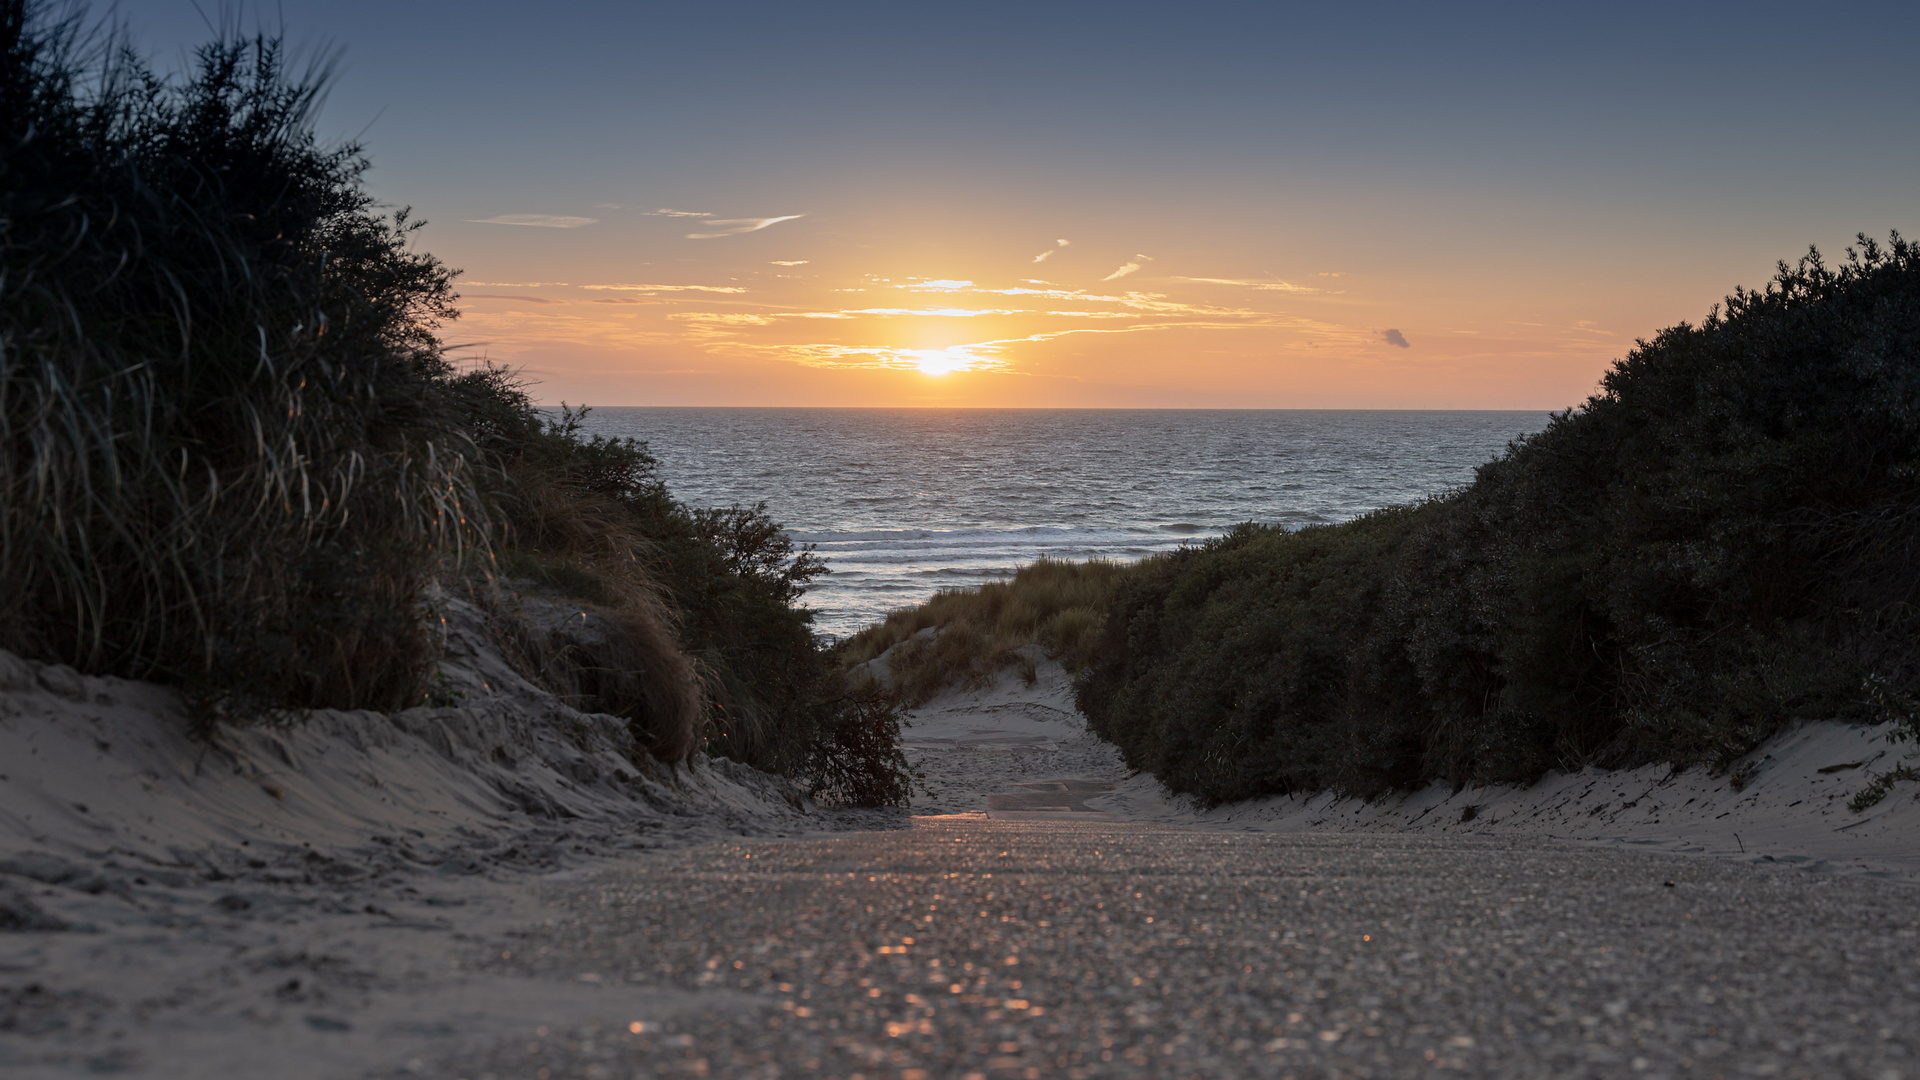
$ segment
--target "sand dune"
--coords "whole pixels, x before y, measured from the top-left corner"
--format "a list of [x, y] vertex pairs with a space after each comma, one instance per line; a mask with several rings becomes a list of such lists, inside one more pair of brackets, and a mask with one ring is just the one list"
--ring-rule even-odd
[[[1005, 673], [987, 688], [951, 690], [915, 712], [906, 740], [916, 768], [925, 774], [929, 803], [914, 812], [965, 812], [1005, 818], [1050, 816], [1160, 822], [1207, 829], [1274, 831], [1374, 831], [1545, 836], [1591, 844], [1622, 844], [1695, 855], [1797, 865], [1811, 870], [1920, 881], [1920, 786], [1902, 783], [1879, 805], [1855, 815], [1845, 805], [1871, 774], [1889, 769], [1905, 749], [1888, 741], [1886, 729], [1822, 722], [1807, 723], [1749, 756], [1754, 766], [1742, 787], [1701, 767], [1677, 772], [1663, 765], [1613, 772], [1553, 773], [1534, 786], [1449, 789], [1441, 784], [1374, 802], [1328, 795], [1264, 799], [1204, 810], [1147, 775], [1132, 775], [1115, 748], [1092, 737], [1072, 704], [1070, 680], [1057, 663], [1043, 662], [1032, 687]], [[1088, 783], [1111, 785], [1108, 793], [1080, 790]]]

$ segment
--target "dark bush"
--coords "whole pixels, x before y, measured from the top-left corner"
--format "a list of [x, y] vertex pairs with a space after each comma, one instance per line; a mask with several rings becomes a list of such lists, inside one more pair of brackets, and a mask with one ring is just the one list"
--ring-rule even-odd
[[452, 312], [449, 270], [410, 249], [408, 215], [381, 216], [358, 182], [366, 163], [355, 147], [319, 148], [308, 123], [320, 81], [286, 79], [277, 42], [223, 41], [204, 48], [192, 79], [163, 83], [123, 48], [11, 0], [0, 3], [0, 646], [98, 671], [196, 684], [211, 700], [247, 696], [278, 704], [394, 708], [416, 699], [431, 647], [418, 609], [438, 563], [475, 539], [482, 509], [473, 501], [465, 440], [435, 410], [434, 381], [446, 372], [433, 331]]
[[1641, 343], [1604, 378], [1601, 392], [1480, 469], [1471, 486], [1425, 504], [1297, 532], [1259, 526], [1136, 569], [1117, 591], [1095, 661], [1078, 690], [1089, 720], [1136, 764], [1211, 802], [1325, 787], [1366, 794], [1440, 778], [1453, 783], [1530, 780], [1553, 768], [1662, 762], [1727, 764], [1796, 719], [1868, 717], [1860, 687], [1870, 678], [1909, 694], [1920, 680], [1915, 617], [1920, 577], [1920, 250], [1895, 236], [1886, 248], [1864, 237], [1837, 271], [1812, 254], [1757, 293], [1740, 290], [1700, 326], [1679, 325]]
[[533, 623], [512, 634], [532, 670], [583, 705], [627, 715], [642, 746], [669, 761], [706, 747], [761, 767], [814, 777], [822, 793], [855, 803], [904, 799], [904, 767], [884, 703], [848, 698], [798, 599], [823, 564], [793, 546], [762, 508], [703, 511], [673, 501], [640, 443], [585, 436], [574, 413], [544, 416], [505, 370], [456, 371], [443, 355], [438, 328], [455, 315], [452, 270], [410, 246], [420, 222], [382, 213], [360, 183], [368, 164], [357, 146], [320, 147], [310, 124], [325, 72], [289, 75], [277, 40], [222, 40], [202, 49], [189, 79], [162, 81], [122, 44], [19, 0], [0, 0], [0, 648], [90, 671], [166, 681], [188, 689], [209, 720], [291, 707], [401, 708], [423, 701], [435, 652], [427, 615], [437, 587], [456, 588], [497, 555], [497, 569], [604, 607], [596, 640], [559, 642]]

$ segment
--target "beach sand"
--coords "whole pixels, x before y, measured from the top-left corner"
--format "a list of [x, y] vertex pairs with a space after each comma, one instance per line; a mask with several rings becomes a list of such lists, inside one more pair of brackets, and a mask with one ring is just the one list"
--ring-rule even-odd
[[1127, 767], [1115, 747], [1092, 736], [1072, 704], [1071, 680], [1057, 662], [1041, 661], [1033, 685], [1005, 672], [987, 687], [950, 689], [914, 713], [905, 739], [915, 768], [925, 774], [926, 804], [914, 813], [964, 813], [1008, 819], [1115, 820], [1175, 824], [1207, 830], [1302, 832], [1397, 832], [1474, 835], [1516, 834], [1763, 863], [1790, 864], [1814, 871], [1920, 881], [1920, 784], [1900, 783], [1881, 803], [1858, 815], [1846, 809], [1849, 797], [1913, 748], [1889, 742], [1889, 728], [1809, 722], [1752, 753], [1744, 785], [1700, 767], [1677, 772], [1666, 766], [1550, 774], [1536, 785], [1451, 789], [1441, 783], [1373, 802], [1325, 794], [1264, 799], [1206, 809]]
[[[572, 710], [514, 676], [478, 639], [455, 628], [447, 671], [466, 701], [393, 715], [333, 712], [191, 740], [178, 699], [159, 686], [86, 676], [0, 654], [0, 924], [0, 1070], [24, 1078], [116, 1072], [145, 1077], [330, 1077], [423, 1068], [466, 1047], [564, 1022], [569, 1026], [677, 1016], [689, 1001], [646, 980], [552, 976], [496, 962], [569, 916], [548, 898], [613, 867], [645, 867], [649, 852], [723, 839], [796, 837], [906, 826], [905, 813], [821, 811], [788, 782], [721, 760], [674, 768], [634, 766], [622, 721]], [[1846, 811], [1846, 797], [1901, 754], [1878, 729], [1809, 723], [1762, 750], [1744, 791], [1702, 770], [1557, 774], [1530, 788], [1426, 789], [1374, 803], [1325, 796], [1272, 799], [1204, 811], [1127, 768], [1116, 750], [1088, 733], [1059, 664], [1042, 660], [1030, 685], [1008, 672], [986, 686], [950, 690], [912, 714], [905, 745], [920, 778], [912, 814], [965, 820], [1133, 822], [1226, 832], [1513, 834], [1913, 881], [1920, 878], [1915, 784], [1904, 784], [1864, 815]]]

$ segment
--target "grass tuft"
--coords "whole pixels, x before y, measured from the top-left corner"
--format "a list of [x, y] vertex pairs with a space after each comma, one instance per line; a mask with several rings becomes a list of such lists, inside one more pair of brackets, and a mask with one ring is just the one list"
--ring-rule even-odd
[[[572, 410], [555, 419], [536, 409], [512, 373], [488, 365], [462, 373], [446, 357], [437, 331], [456, 315], [453, 271], [412, 246], [421, 222], [378, 206], [361, 184], [368, 162], [357, 145], [320, 146], [311, 123], [326, 71], [290, 72], [278, 39], [222, 39], [202, 48], [188, 78], [162, 80], [122, 40], [87, 30], [81, 10], [0, 0], [0, 648], [86, 670], [179, 685], [207, 723], [317, 706], [390, 710], [445, 698], [427, 614], [435, 591], [474, 586], [494, 604], [499, 629], [525, 673], [582, 707], [627, 716], [639, 746], [668, 761], [705, 749], [766, 769], [811, 777], [821, 797], [863, 804], [905, 801], [907, 774], [891, 702], [847, 693], [799, 598], [825, 564], [792, 544], [763, 507], [692, 509], [670, 498], [641, 442], [585, 436]], [[504, 580], [585, 601], [581, 628], [492, 590]]]
[[1118, 564], [1099, 560], [1083, 562], [1043, 559], [1019, 569], [1011, 580], [963, 590], [944, 590], [919, 606], [890, 613], [885, 620], [850, 637], [837, 649], [842, 666], [850, 669], [887, 653], [893, 688], [910, 704], [923, 703], [948, 685], [977, 685], [1001, 670], [1015, 667], [1030, 684], [1036, 676], [1028, 646], [1038, 646], [1073, 672], [1089, 663], [1106, 604], [1123, 569]]

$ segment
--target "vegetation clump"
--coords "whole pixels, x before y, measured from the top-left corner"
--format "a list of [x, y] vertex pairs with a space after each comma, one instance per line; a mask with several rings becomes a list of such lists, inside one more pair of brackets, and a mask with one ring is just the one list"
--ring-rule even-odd
[[430, 700], [435, 599], [464, 589], [498, 602], [488, 583], [501, 577], [533, 582], [594, 606], [603, 618], [596, 640], [557, 637], [531, 620], [504, 620], [523, 669], [582, 706], [629, 717], [640, 744], [669, 762], [703, 748], [764, 768], [812, 778], [819, 793], [862, 805], [905, 801], [908, 776], [897, 746], [897, 712], [885, 700], [848, 692], [797, 599], [822, 564], [793, 547], [762, 507], [700, 510], [672, 500], [641, 443], [584, 436], [576, 414], [546, 415], [502, 369], [460, 370], [445, 354], [438, 330], [456, 315], [453, 271], [412, 246], [421, 222], [379, 208], [361, 182], [368, 163], [358, 146], [320, 146], [311, 125], [325, 70], [289, 75], [281, 44], [269, 38], [216, 40], [183, 80], [160, 78], [126, 46], [21, 0], [0, 0], [0, 648], [82, 669], [181, 685], [212, 720], [308, 706], [394, 710]]
[[1920, 249], [1895, 236], [1886, 247], [1864, 237], [1837, 269], [1810, 254], [1760, 292], [1738, 291], [1700, 325], [1677, 325], [1640, 344], [1604, 377], [1600, 392], [1479, 469], [1472, 485], [1422, 504], [1381, 511], [1345, 524], [1294, 531], [1247, 524], [1218, 540], [1138, 565], [1120, 581], [1077, 699], [1096, 731], [1119, 745], [1129, 762], [1208, 802], [1330, 788], [1365, 796], [1434, 780], [1465, 783], [1532, 780], [1550, 769], [1652, 763], [1728, 765], [1796, 719], [1878, 717], [1862, 685], [1880, 686], [1885, 700], [1911, 701], [1920, 677], [1920, 282]]
[[1031, 681], [1035, 677], [1030, 646], [1038, 646], [1074, 673], [1087, 665], [1105, 607], [1124, 568], [1102, 559], [1077, 562], [1044, 558], [1019, 569], [1010, 581], [992, 582], [975, 589], [943, 590], [922, 605], [893, 612], [882, 622], [853, 635], [839, 646], [840, 663], [851, 669], [886, 654], [892, 689], [910, 704], [923, 703], [948, 685], [977, 685], [1002, 669], [1017, 668]]

